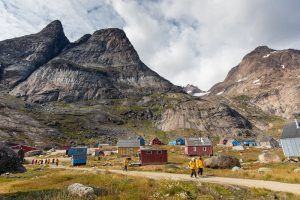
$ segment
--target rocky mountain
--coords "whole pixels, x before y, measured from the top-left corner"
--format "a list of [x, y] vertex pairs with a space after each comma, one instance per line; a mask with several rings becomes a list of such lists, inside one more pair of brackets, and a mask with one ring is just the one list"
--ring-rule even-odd
[[[10, 40], [6, 45], [4, 49], [10, 49], [10, 43], [13, 48], [10, 53], [11, 57], [6, 60], [18, 58], [10, 68], [6, 67], [9, 64], [4, 64], [4, 72], [1, 78], [6, 82], [10, 77], [7, 72], [8, 69], [15, 69], [16, 64], [23, 71], [28, 68], [22, 77], [14, 81], [12, 86], [19, 84], [9, 93], [29, 101], [42, 103], [52, 101], [61, 101], [72, 102], [81, 100], [114, 99], [127, 97], [148, 95], [159, 92], [159, 93], [171, 91], [176, 92], [182, 92], [181, 88], [174, 85], [160, 76], [149, 68], [140, 60], [138, 55], [123, 31], [119, 29], [105, 29], [97, 31], [91, 35], [85, 35], [77, 41], [70, 44], [63, 34], [63, 30], [59, 21], [54, 21], [38, 34]], [[40, 52], [40, 56], [30, 51], [25, 53], [23, 49], [38, 49], [34, 42], [32, 46], [21, 45], [21, 47], [13, 45], [18, 42], [30, 45], [31, 38], [35, 38], [43, 44], [50, 41], [54, 41], [52, 44], [41, 46], [44, 50]], [[27, 61], [33, 59], [34, 64], [30, 64], [27, 68]], [[54, 45], [60, 40], [58, 47]], [[39, 62], [32, 58], [39, 58]], [[48, 36], [56, 39], [50, 40]], [[48, 52], [53, 50], [52, 55]], [[12, 74], [17, 74], [13, 71]]]
[[[256, 63], [257, 58], [270, 54], [266, 59], [276, 54], [266, 48], [260, 48], [245, 57], [240, 65], [230, 72], [226, 80], [211, 89], [212, 95], [202, 95], [207, 93], [192, 85], [188, 85], [184, 88], [176, 86], [153, 71], [142, 62], [134, 48], [122, 30], [113, 28], [100, 30], [83, 36], [72, 44], [64, 35], [63, 28], [59, 21], [53, 21], [39, 33], [0, 42], [0, 140], [8, 140], [21, 143], [50, 145], [59, 143], [77, 145], [92, 144], [99, 141], [115, 143], [118, 138], [133, 136], [137, 134], [142, 135], [149, 139], [154, 136], [164, 136], [166, 140], [174, 137], [174, 131], [187, 136], [193, 132], [213, 136], [242, 133], [251, 136], [261, 133], [261, 127], [265, 127], [269, 120], [264, 121], [261, 116], [266, 116], [259, 108], [259, 116], [252, 117], [257, 113], [256, 107], [250, 111], [238, 103], [233, 104], [228, 95], [249, 95], [250, 101], [257, 99], [258, 104], [265, 105], [258, 97], [262, 94], [246, 88], [248, 79], [257, 87], [257, 79], [266, 84], [263, 80], [274, 77], [268, 68], [267, 64], [263, 64], [262, 77], [256, 77], [260, 65]], [[280, 63], [287, 68], [296, 68], [297, 59], [292, 62], [288, 61]], [[298, 52], [294, 50], [289, 50], [293, 58], [298, 57]], [[280, 85], [278, 80], [279, 86], [289, 89], [288, 91], [294, 91], [292, 86]], [[292, 72], [285, 77], [292, 79]], [[227, 96], [218, 95], [223, 92]], [[242, 69], [245, 65], [252, 65]], [[194, 97], [199, 94], [203, 97]], [[281, 67], [279, 71], [285, 70]], [[265, 88], [272, 89], [266, 85]], [[283, 56], [283, 60], [288, 59]], [[261, 62], [265, 62], [264, 57]]]
[[267, 113], [287, 118], [292, 118], [295, 114], [300, 113], [300, 51], [291, 49], [281, 50], [277, 50], [271, 49], [266, 46], [256, 47], [255, 50], [246, 55], [238, 65], [231, 69], [224, 81], [213, 86], [210, 91], [210, 95], [222, 95], [226, 97], [238, 97], [243, 96], [243, 98], [248, 100], [249, 103], [257, 106]]

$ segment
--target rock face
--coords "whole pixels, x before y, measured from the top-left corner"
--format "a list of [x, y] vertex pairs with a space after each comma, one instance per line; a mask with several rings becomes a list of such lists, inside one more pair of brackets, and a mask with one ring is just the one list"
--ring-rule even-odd
[[236, 157], [232, 156], [220, 155], [222, 156], [215, 156], [204, 160], [204, 163], [205, 167], [216, 169], [232, 169], [234, 167], [241, 167], [239, 160]]
[[[1, 140], [12, 141], [10, 142], [33, 143], [37, 142], [41, 143], [43, 141], [46, 143], [51, 141], [51, 137], [52, 138], [57, 138], [62, 137], [61, 133], [44, 125], [41, 123], [22, 113], [8, 107], [0, 103], [0, 136]], [[50, 139], [49, 141], [46, 141], [46, 138]]]
[[250, 129], [253, 127], [247, 119], [246, 119], [236, 111], [228, 106], [224, 104], [214, 102], [206, 100], [201, 99], [199, 100], [187, 101], [179, 104], [173, 108], [166, 109], [162, 114], [161, 120], [157, 123], [157, 127], [165, 131], [169, 131], [179, 129], [192, 129], [211, 132], [226, 133], [232, 133], [239, 129]]
[[261, 154], [258, 157], [259, 162], [262, 163], [280, 163], [281, 161], [280, 157], [277, 155], [272, 153], [266, 152]]
[[95, 195], [94, 189], [92, 187], [88, 187], [83, 185], [79, 183], [75, 183], [73, 184], [69, 186], [68, 185], [67, 191], [68, 189], [69, 194], [74, 195], [80, 197], [87, 197]]
[[61, 51], [69, 42], [64, 34], [62, 26], [59, 21], [55, 21], [51, 23], [40, 32], [39, 33], [12, 39], [6, 40], [0, 42], [0, 81], [5, 85], [11, 88], [12, 87], [23, 81], [35, 70], [40, 66], [46, 63], [51, 59], [59, 54]]
[[20, 161], [19, 156], [11, 149], [1, 144], [0, 145], [0, 174], [8, 172], [12, 172], [14, 173], [16, 172], [21, 173], [26, 171], [26, 170], [22, 165]]
[[64, 42], [60, 44], [65, 48], [60, 54], [47, 63], [35, 70], [28, 78], [13, 89], [10, 94], [23, 98], [28, 101], [41, 103], [51, 101], [61, 101], [72, 102], [82, 100], [111, 99], [149, 95], [155, 93], [161, 93], [169, 91], [174, 91], [183, 92], [180, 87], [175, 86], [150, 69], [140, 60], [138, 55], [123, 31], [119, 29], [112, 28], [100, 30], [91, 35], [85, 35], [77, 41], [71, 44]]
[[237, 97], [242, 95], [246, 95], [249, 98], [250, 102], [261, 108], [263, 111], [283, 117], [290, 118], [296, 113], [300, 113], [300, 51], [291, 49], [283, 50], [277, 50], [271, 49], [265, 46], [261, 46], [245, 56], [239, 64], [239, 65], [231, 69], [226, 78], [223, 82], [217, 84], [210, 89], [211, 95], [224, 95], [230, 97]]

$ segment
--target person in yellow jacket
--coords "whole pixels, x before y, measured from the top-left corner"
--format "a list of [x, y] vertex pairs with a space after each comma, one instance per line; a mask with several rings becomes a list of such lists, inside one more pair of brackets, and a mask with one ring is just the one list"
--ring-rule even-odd
[[203, 173], [204, 164], [201, 156], [200, 155], [199, 159], [196, 160], [196, 164], [198, 171], [198, 176], [202, 175], [201, 176], [204, 174]]
[[192, 158], [190, 162], [189, 163], [189, 167], [191, 170], [191, 179], [193, 176], [194, 175], [196, 179], [197, 177], [196, 171], [197, 167], [195, 158]]
[[129, 160], [128, 158], [125, 158], [124, 163], [124, 170], [127, 171], [128, 170]]

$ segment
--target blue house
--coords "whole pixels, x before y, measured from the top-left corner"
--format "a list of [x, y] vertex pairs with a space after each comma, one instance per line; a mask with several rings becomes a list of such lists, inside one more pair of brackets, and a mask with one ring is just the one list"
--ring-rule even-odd
[[135, 139], [139, 140], [140, 144], [140, 146], [145, 146], [145, 139], [141, 136], [139, 136]]
[[167, 144], [172, 145], [176, 145], [176, 143], [177, 145], [176, 140], [172, 140], [174, 141], [171, 141]]
[[235, 146], [240, 146], [243, 144], [238, 140], [234, 139], [230, 141], [228, 141], [228, 142], [232, 143], [228, 145]]
[[67, 150], [67, 153], [69, 157], [73, 157], [71, 159], [71, 163], [73, 166], [80, 165], [85, 165], [87, 162], [87, 147], [71, 147], [71, 148]]
[[257, 146], [257, 144], [255, 140], [246, 140], [243, 142], [244, 146]]
[[185, 139], [183, 138], [177, 138], [176, 140], [176, 144], [179, 145], [185, 145]]

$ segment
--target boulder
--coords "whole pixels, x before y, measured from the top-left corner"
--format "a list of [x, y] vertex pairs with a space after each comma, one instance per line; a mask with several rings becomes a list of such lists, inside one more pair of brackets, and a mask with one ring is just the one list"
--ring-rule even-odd
[[295, 173], [300, 173], [300, 168], [297, 168], [295, 169], [294, 170]]
[[92, 196], [95, 195], [94, 189], [91, 187], [85, 186], [79, 183], [75, 183], [73, 184], [68, 186], [67, 190], [69, 193], [69, 194], [77, 196], [82, 197]]
[[21, 161], [18, 155], [11, 149], [3, 145], [0, 145], [0, 174], [6, 173], [9, 172], [14, 172], [21, 173], [26, 171], [25, 167], [22, 166]]
[[230, 169], [236, 166], [239, 167], [241, 167], [239, 160], [235, 157], [233, 156], [221, 155], [219, 156], [215, 156], [204, 160], [204, 163], [205, 167], [216, 169]]
[[235, 166], [232, 168], [232, 171], [241, 171], [243, 169], [239, 168], [241, 167]]
[[261, 154], [258, 157], [259, 162], [262, 163], [280, 163], [281, 161], [280, 157], [277, 155], [269, 152], [265, 152]]
[[258, 172], [262, 173], [267, 172], [272, 172], [272, 169], [263, 167], [261, 168], [260, 169], [259, 167]]

